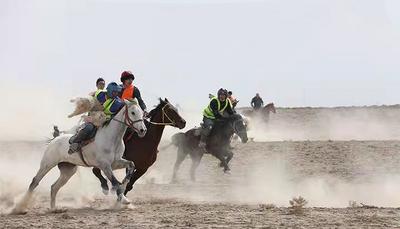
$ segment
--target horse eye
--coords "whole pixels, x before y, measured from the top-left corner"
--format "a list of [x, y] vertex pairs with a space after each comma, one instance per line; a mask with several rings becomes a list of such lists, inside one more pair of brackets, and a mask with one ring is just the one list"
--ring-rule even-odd
[[135, 112], [132, 111], [131, 114], [134, 115], [135, 115]]

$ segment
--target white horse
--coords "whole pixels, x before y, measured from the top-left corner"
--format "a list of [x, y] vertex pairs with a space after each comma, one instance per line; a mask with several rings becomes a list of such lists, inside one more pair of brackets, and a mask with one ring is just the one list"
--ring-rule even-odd
[[[87, 145], [82, 148], [82, 153], [78, 152], [72, 154], [68, 154], [69, 145], [69, 140], [72, 134], [65, 134], [58, 137], [49, 143], [41, 161], [40, 168], [36, 175], [33, 179], [25, 196], [21, 202], [14, 208], [13, 213], [25, 213], [25, 209], [30, 200], [34, 190], [45, 175], [54, 167], [58, 165], [60, 171], [60, 175], [56, 182], [51, 187], [51, 209], [55, 209], [56, 196], [61, 187], [64, 186], [77, 170], [77, 166], [100, 168], [111, 182], [118, 197], [118, 202], [126, 204], [130, 203], [123, 194], [127, 183], [130, 179], [134, 170], [134, 163], [128, 160], [122, 159], [125, 147], [123, 140], [124, 133], [128, 127], [132, 128], [141, 137], [145, 136], [147, 130], [143, 120], [143, 112], [138, 105], [137, 100], [129, 101], [125, 100], [126, 105], [112, 118], [108, 125], [99, 129], [93, 142]], [[113, 174], [113, 170], [127, 168], [128, 172], [121, 185]]]

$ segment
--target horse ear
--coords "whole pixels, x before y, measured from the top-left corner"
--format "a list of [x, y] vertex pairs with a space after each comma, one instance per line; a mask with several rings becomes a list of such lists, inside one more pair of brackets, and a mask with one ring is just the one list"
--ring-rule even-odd
[[133, 104], [136, 105], [138, 104], [138, 102], [136, 98], [134, 99], [124, 99], [125, 103], [129, 105]]
[[169, 103], [168, 99], [166, 98], [165, 97], [165, 102]]

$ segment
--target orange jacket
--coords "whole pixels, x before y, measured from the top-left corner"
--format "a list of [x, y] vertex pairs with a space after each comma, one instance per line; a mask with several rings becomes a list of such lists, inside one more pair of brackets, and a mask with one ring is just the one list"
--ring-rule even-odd
[[132, 84], [130, 85], [124, 89], [122, 94], [121, 99], [132, 99], [134, 94], [134, 85]]

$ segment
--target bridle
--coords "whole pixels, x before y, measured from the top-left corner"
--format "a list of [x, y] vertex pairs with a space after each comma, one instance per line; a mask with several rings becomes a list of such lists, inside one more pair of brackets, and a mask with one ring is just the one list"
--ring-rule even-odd
[[238, 130], [237, 125], [238, 122], [242, 122], [244, 121], [239, 119], [234, 121], [233, 121], [231, 125], [234, 131], [234, 132], [238, 133], [243, 132], [245, 132], [245, 130]]
[[[168, 116], [168, 115], [165, 111], [166, 108], [169, 104], [168, 103], [166, 104], [161, 108], [162, 114], [162, 122], [154, 122], [149, 120], [148, 122], [154, 125], [165, 126], [169, 125], [175, 127], [177, 127], [176, 122]], [[169, 122], [165, 122], [165, 119], [169, 120], [167, 121]]]
[[113, 120], [120, 123], [125, 124], [123, 125], [127, 126], [136, 132], [140, 133], [138, 132], [140, 131], [136, 128], [134, 126], [135, 123], [141, 122], [145, 121], [143, 119], [133, 120], [129, 117], [128, 105], [125, 105], [124, 117], [124, 121], [121, 121], [114, 118], [116, 117], [112, 117], [112, 121]]

